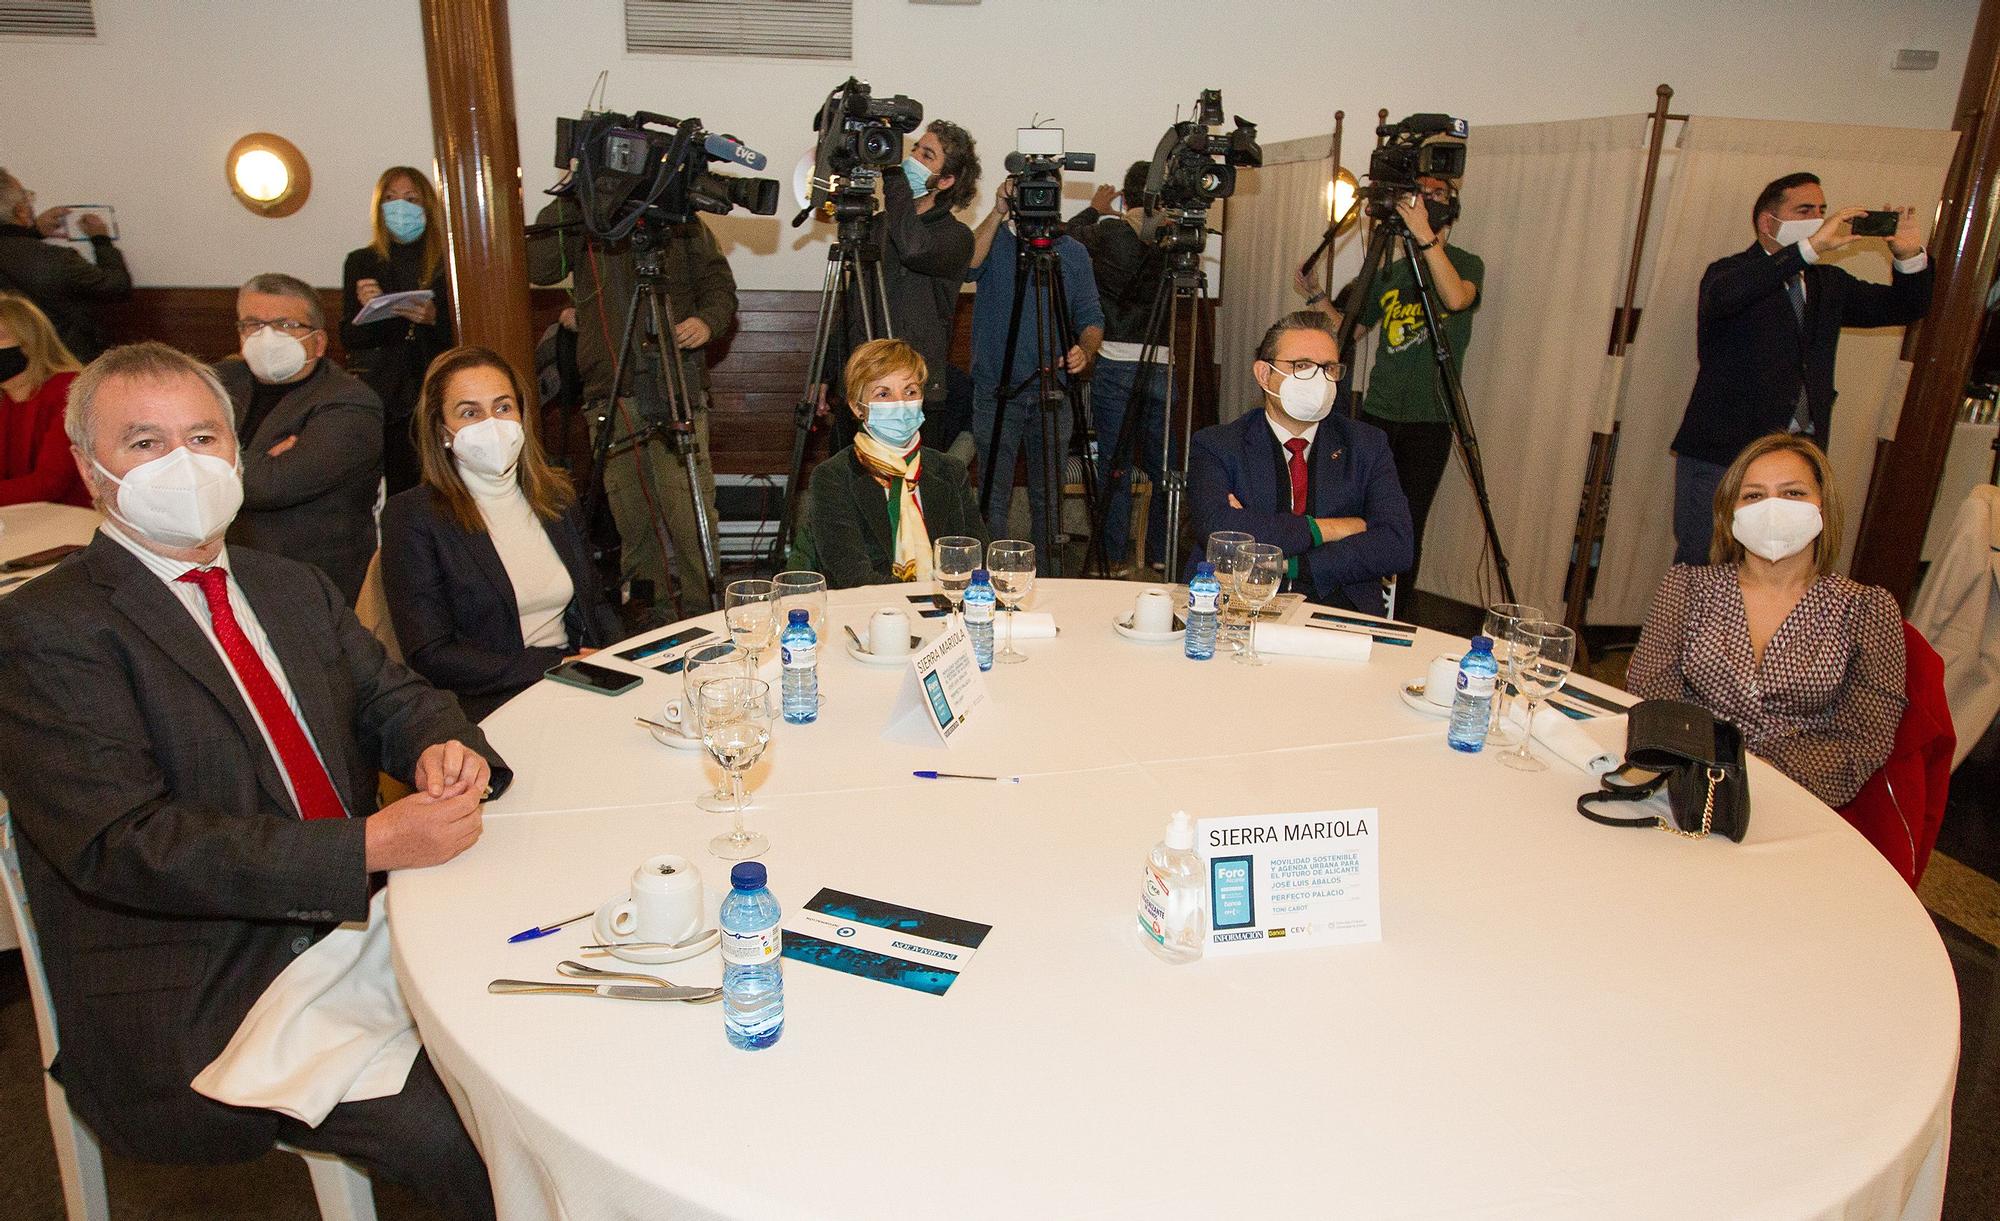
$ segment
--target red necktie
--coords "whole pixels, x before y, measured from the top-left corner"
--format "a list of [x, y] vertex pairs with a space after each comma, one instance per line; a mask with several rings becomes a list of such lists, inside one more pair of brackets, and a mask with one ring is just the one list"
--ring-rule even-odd
[[346, 812], [326, 770], [273, 677], [242, 630], [230, 606], [227, 595], [227, 573], [220, 567], [194, 568], [177, 579], [199, 586], [206, 599], [214, 633], [235, 673], [250, 697], [258, 716], [276, 748], [279, 763], [291, 783], [303, 819], [346, 817]]
[[1309, 444], [1307, 439], [1295, 437], [1284, 442], [1284, 447], [1290, 452], [1289, 469], [1291, 488], [1291, 510], [1294, 514], [1305, 515], [1307, 507], [1308, 473], [1304, 454]]

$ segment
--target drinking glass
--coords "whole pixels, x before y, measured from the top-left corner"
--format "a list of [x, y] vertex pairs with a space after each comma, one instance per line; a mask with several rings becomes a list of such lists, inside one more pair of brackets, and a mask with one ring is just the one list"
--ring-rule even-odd
[[770, 580], [738, 580], [726, 586], [724, 606], [725, 621], [733, 641], [750, 655], [750, 673], [754, 675], [760, 665], [763, 653], [775, 643], [779, 631], [775, 585]]
[[1248, 561], [1242, 549], [1255, 541], [1251, 535], [1238, 531], [1217, 531], [1209, 536], [1203, 556], [1213, 564], [1220, 591], [1220, 630], [1216, 646], [1217, 651], [1241, 651], [1249, 622], [1236, 595], [1236, 585]]
[[[696, 739], [703, 738], [698, 690], [702, 684], [723, 677], [750, 677], [748, 654], [733, 643], [721, 642], [694, 648], [687, 654], [683, 663], [684, 694], [682, 724], [684, 733]], [[732, 795], [725, 778], [719, 779], [713, 792], [704, 792], [694, 800], [697, 807], [710, 812], [728, 812], [732, 807]]]
[[990, 545], [987, 555], [987, 567], [994, 586], [997, 600], [1009, 611], [1007, 638], [1004, 649], [995, 654], [994, 661], [998, 663], [1018, 663], [1026, 661], [1028, 657], [1014, 649], [1013, 618], [1033, 589], [1036, 573], [1036, 550], [1032, 543], [1016, 540], [999, 540]]
[[1498, 603], [1488, 607], [1481, 632], [1493, 641], [1493, 655], [1500, 668], [1487, 740], [1494, 746], [1513, 746], [1526, 736], [1525, 731], [1518, 732], [1506, 714], [1510, 691], [1517, 682], [1517, 659], [1514, 644], [1514, 634], [1519, 624], [1544, 619], [1538, 608], [1522, 604]]
[[1237, 580], [1237, 592], [1249, 616], [1244, 645], [1236, 659], [1240, 664], [1263, 665], [1265, 660], [1255, 652], [1254, 642], [1256, 621], [1261, 610], [1275, 598], [1285, 573], [1286, 563], [1283, 550], [1276, 545], [1257, 543], [1243, 545], [1244, 567]]
[[743, 820], [745, 802], [742, 773], [759, 760], [770, 740], [773, 720], [768, 683], [752, 678], [719, 678], [703, 683], [697, 691], [702, 710], [703, 742], [711, 754], [728, 773], [733, 799], [733, 830], [716, 836], [709, 843], [710, 852], [725, 860], [756, 858], [769, 848], [766, 835], [746, 831]]
[[1540, 620], [1520, 623], [1514, 631], [1514, 641], [1519, 657], [1516, 667], [1520, 689], [1528, 700], [1527, 716], [1529, 729], [1516, 749], [1502, 754], [1501, 759], [1506, 766], [1526, 771], [1544, 771], [1546, 763], [1530, 751], [1532, 724], [1537, 703], [1561, 688], [1573, 665], [1576, 640], [1574, 631], [1562, 624]]
[[954, 612], [962, 612], [963, 594], [969, 584], [972, 572], [981, 566], [981, 545], [977, 539], [969, 536], [945, 536], [933, 541], [933, 572], [938, 591], [948, 599]]

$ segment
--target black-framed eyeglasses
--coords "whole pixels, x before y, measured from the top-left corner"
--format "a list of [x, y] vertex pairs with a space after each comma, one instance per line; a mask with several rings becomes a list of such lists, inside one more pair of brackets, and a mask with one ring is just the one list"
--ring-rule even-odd
[[1317, 362], [1305, 359], [1275, 359], [1269, 362], [1275, 368], [1291, 376], [1309, 380], [1316, 373], [1324, 376], [1330, 381], [1338, 381], [1346, 372], [1344, 363], [1339, 361]]
[[247, 338], [267, 327], [273, 328], [285, 335], [296, 338], [301, 337], [318, 329], [308, 322], [289, 319], [268, 320], [258, 319], [239, 319], [236, 323], [236, 330], [240, 337]]

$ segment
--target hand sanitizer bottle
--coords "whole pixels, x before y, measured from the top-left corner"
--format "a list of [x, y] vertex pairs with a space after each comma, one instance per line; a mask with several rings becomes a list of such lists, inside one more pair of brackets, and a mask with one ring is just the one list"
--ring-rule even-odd
[[1167, 962], [1179, 964], [1200, 960], [1207, 931], [1208, 898], [1200, 861], [1194, 850], [1193, 822], [1185, 811], [1175, 812], [1163, 840], [1152, 847], [1144, 870], [1137, 922], [1147, 948]]

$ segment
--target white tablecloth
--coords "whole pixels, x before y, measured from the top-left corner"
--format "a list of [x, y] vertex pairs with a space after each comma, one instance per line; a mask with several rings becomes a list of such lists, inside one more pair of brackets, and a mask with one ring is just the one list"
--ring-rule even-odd
[[[95, 511], [79, 507], [42, 502], [0, 506], [0, 563], [64, 544], [87, 544], [101, 518]], [[32, 579], [48, 571], [52, 565], [18, 573], [0, 573], [0, 598], [25, 585], [26, 580], [14, 581], [16, 577]], [[17, 948], [19, 943], [11, 923], [0, 919], [0, 950]], [[6, 809], [4, 797], [0, 797], [0, 813]]]
[[[1741, 845], [1594, 826], [1572, 812], [1587, 777], [1558, 763], [1536, 775], [1445, 748], [1442, 724], [1403, 707], [1393, 690], [1453, 641], [1425, 632], [1413, 650], [1377, 646], [1370, 664], [1279, 658], [1258, 670], [1122, 640], [1108, 626], [1135, 586], [1047, 581], [1034, 604], [1057, 615], [1061, 638], [1025, 644], [1031, 662], [991, 672], [993, 724], [958, 751], [888, 745], [878, 736], [897, 676], [823, 650], [821, 723], [780, 727], [754, 781], [773, 889], [789, 911], [824, 885], [994, 925], [968, 972], [941, 998], [787, 963], [787, 1030], [777, 1047], [750, 1055], [727, 1046], [718, 1009], [486, 994], [491, 977], [547, 978], [590, 937], [586, 923], [534, 943], [505, 945], [508, 933], [602, 903], [649, 853], [675, 850], [701, 862], [710, 887], [726, 886], [726, 868], [703, 845], [726, 821], [689, 803], [716, 774], [694, 754], [657, 747], [630, 723], [675, 685], [661, 675], [616, 699], [544, 684], [496, 713], [487, 728], [518, 774], [475, 848], [444, 867], [395, 875], [390, 908], [400, 971], [433, 1059], [454, 1087], [493, 1172], [503, 1217], [1247, 1216], [1684, 1218], [1936, 1217], [1941, 1199], [1957, 1032], [1956, 991], [1944, 949], [1907, 886], [1840, 818], [1758, 762], [1750, 838]], [[1382, 943], [1164, 966], [1139, 948], [1133, 919], [1142, 857], [1176, 807], [1200, 816], [1378, 806], [1383, 877]], [[1021, 785], [914, 781], [913, 767], [1023, 773]], [[832, 623], [858, 622], [885, 594], [835, 593]], [[716, 981], [714, 956], [658, 970], [679, 983]]]

